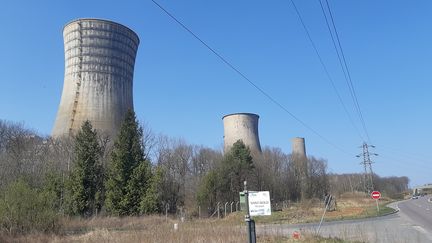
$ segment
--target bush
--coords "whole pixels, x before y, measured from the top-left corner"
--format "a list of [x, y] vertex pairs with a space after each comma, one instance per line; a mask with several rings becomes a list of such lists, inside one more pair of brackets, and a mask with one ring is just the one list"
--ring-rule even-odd
[[42, 232], [52, 232], [59, 229], [58, 216], [54, 208], [55, 206], [52, 199], [55, 196], [50, 192], [39, 191], [30, 187], [24, 180], [20, 179], [10, 184], [0, 195], [0, 230], [9, 234], [23, 234], [37, 231]]

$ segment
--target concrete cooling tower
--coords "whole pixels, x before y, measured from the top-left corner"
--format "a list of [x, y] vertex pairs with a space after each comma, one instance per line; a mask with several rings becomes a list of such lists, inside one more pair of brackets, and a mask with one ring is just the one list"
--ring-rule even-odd
[[305, 139], [300, 137], [296, 137], [292, 139], [292, 155], [295, 155], [301, 158], [306, 158], [306, 152], [305, 143]]
[[137, 34], [125, 26], [111, 21], [96, 19], [78, 19], [67, 24], [63, 29], [65, 60], [65, 69], [63, 90], [59, 107], [52, 133], [53, 138], [75, 133], [81, 126], [84, 121], [89, 120], [95, 129], [108, 135], [115, 135], [119, 129], [128, 109], [133, 109], [133, 78], [135, 59], [139, 43], [139, 38]]
[[224, 130], [224, 152], [229, 151], [233, 144], [239, 140], [242, 140], [244, 144], [250, 148], [251, 152], [261, 152], [261, 148], [259, 140], [258, 131], [258, 122], [259, 116], [255, 114], [247, 113], [236, 113], [223, 116]]

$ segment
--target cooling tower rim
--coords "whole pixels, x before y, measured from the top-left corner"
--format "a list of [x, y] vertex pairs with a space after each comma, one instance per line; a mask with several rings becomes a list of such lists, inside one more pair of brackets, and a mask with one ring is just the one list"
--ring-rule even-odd
[[227, 117], [230, 116], [239, 115], [254, 116], [258, 118], [259, 118], [259, 115], [258, 115], [254, 113], [233, 113], [225, 115], [222, 117], [222, 121], [223, 120]]
[[135, 35], [138, 41], [137, 45], [138, 44], [140, 43], [140, 39], [138, 35], [135, 31], [128, 27], [124, 25], [114, 21], [108, 19], [98, 18], [79, 18], [72, 20], [68, 22], [64, 25], [63, 30], [64, 32], [64, 30], [67, 26], [76, 22], [90, 20], [96, 21], [105, 22], [113, 24], [118, 25], [128, 30]]
[[299, 139], [305, 140], [304, 139], [306, 138], [302, 137], [300, 137], [296, 136], [298, 137], [293, 137], [292, 140]]

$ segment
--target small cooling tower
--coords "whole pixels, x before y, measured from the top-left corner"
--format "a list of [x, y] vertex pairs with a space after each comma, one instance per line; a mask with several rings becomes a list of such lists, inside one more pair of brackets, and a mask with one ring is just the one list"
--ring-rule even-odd
[[63, 29], [65, 60], [65, 70], [63, 90], [58, 112], [52, 132], [53, 138], [74, 133], [81, 128], [82, 122], [89, 120], [97, 131], [110, 135], [115, 135], [119, 129], [128, 109], [133, 109], [133, 78], [135, 59], [139, 43], [139, 38], [135, 32], [123, 25], [110, 21], [98, 19], [78, 19], [67, 24]]
[[292, 139], [292, 155], [294, 155], [297, 157], [302, 158], [306, 158], [306, 152], [305, 143], [305, 139], [300, 137], [296, 137]]
[[261, 148], [259, 140], [258, 131], [258, 122], [259, 116], [255, 114], [249, 113], [236, 113], [223, 116], [224, 130], [224, 150], [225, 152], [229, 150], [236, 141], [242, 140], [244, 144], [250, 148], [251, 152], [261, 152]]

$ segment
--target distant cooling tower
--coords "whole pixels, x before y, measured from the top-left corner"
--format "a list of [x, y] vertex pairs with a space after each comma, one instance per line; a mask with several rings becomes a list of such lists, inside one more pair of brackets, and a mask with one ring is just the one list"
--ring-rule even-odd
[[230, 114], [223, 117], [224, 129], [224, 150], [225, 152], [229, 150], [236, 141], [242, 140], [244, 144], [250, 148], [251, 152], [261, 152], [261, 148], [259, 140], [258, 131], [258, 122], [259, 116], [255, 114], [247, 113], [237, 113], [233, 114]]
[[79, 129], [85, 120], [89, 120], [96, 130], [113, 136], [119, 129], [128, 109], [133, 109], [133, 78], [135, 59], [139, 43], [139, 38], [135, 32], [125, 26], [111, 21], [96, 19], [78, 19], [67, 24], [63, 29], [65, 60], [65, 70], [63, 90], [61, 100], [52, 133], [53, 138], [73, 133]]
[[306, 158], [306, 152], [305, 143], [305, 139], [300, 137], [296, 137], [292, 139], [292, 155], [295, 155], [302, 158]]

